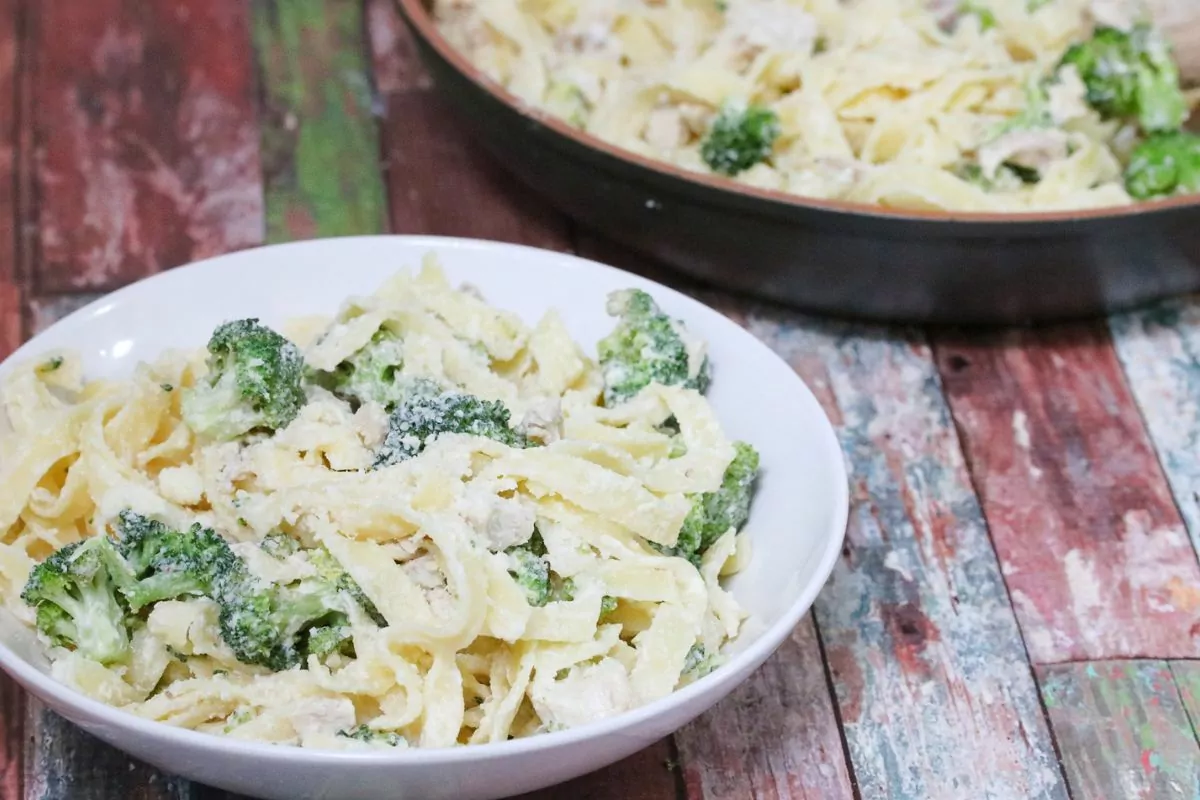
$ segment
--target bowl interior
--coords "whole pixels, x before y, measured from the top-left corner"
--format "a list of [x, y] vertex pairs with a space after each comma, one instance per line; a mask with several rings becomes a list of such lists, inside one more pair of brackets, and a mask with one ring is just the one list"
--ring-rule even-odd
[[[121, 290], [69, 316], [32, 340], [0, 367], [0, 379], [19, 361], [55, 347], [79, 350], [88, 377], [122, 376], [167, 348], [202, 346], [215, 324], [235, 317], [256, 316], [272, 326], [294, 316], [334, 313], [345, 297], [370, 292], [400, 268], [417, 268], [426, 252], [435, 250], [452, 282], [470, 281], [491, 303], [514, 311], [532, 324], [549, 308], [558, 309], [574, 337], [589, 351], [614, 324], [604, 311], [606, 293], [635, 285], [652, 293], [663, 308], [709, 342], [714, 379], [709, 395], [727, 432], [760, 448], [763, 472], [748, 528], [753, 539], [752, 562], [729, 586], [753, 617], [736, 650], [773, 649], [809, 606], [837, 558], [845, 525], [847, 488], [840, 448], [822, 409], [791, 368], [755, 338], [724, 316], [677, 292], [629, 274], [567, 255], [511, 245], [430, 237], [354, 237], [267, 247], [225, 256], [162, 274]], [[0, 643], [44, 674], [46, 665], [30, 635], [10, 619], [0, 622]], [[733, 661], [765, 658], [765, 653], [742, 652]]]

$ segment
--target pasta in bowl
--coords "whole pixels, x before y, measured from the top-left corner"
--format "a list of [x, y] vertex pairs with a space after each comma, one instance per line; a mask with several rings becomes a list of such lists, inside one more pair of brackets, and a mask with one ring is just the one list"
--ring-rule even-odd
[[[700, 711], [766, 656], [811, 601], [835, 559], [845, 512], [844, 474], [827, 422], [789, 369], [733, 325], [662, 287], [568, 257], [501, 245], [381, 237], [268, 248], [157, 277], [58, 325], [5, 365], [7, 521], [0, 549], [0, 581], [9, 613], [27, 626], [23, 638], [4, 632], [4, 667], [73, 719], [105, 718], [99, 734], [137, 754], [149, 744], [286, 761], [303, 746], [307, 765], [355, 760], [377, 765], [338, 787], [337, 796], [379, 796], [385, 771], [471, 763], [471, 752], [529, 754], [557, 746], [575, 754], [550, 770], [436, 780], [411, 796], [498, 796], [560, 780]], [[184, 314], [157, 339], [143, 335], [172, 314], [149, 303], [213, 292], [234, 277], [250, 287], [211, 312]], [[784, 391], [770, 406], [779, 431], [735, 413], [756, 370]], [[347, 303], [331, 310], [321, 288], [293, 288], [334, 261], [369, 266], [346, 270]], [[174, 767], [203, 780], [261, 794], [260, 775], [187, 767]], [[284, 771], [267, 796], [318, 796], [320, 781]], [[53, 677], [93, 698], [86, 701], [30, 667], [29, 630], [37, 629]], [[754, 547], [783, 547], [793, 558], [784, 570], [755, 559]], [[781, 479], [807, 481], [801, 505]], [[422, 256], [429, 260], [416, 273], [392, 273]], [[571, 288], [549, 289], [528, 294], [554, 277]], [[738, 582], [755, 571], [763, 586]]]

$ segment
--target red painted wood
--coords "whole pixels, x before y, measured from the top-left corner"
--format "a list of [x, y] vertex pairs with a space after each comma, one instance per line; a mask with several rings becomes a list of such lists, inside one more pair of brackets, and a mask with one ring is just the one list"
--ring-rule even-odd
[[262, 239], [263, 221], [253, 67], [245, 4], [194, 0], [89, 0], [85, 2], [30, 2], [36, 30], [35, 134], [38, 148], [38, 180], [41, 263], [36, 282], [40, 291], [97, 290], [111, 288], [163, 268], [256, 244]]
[[1189, 657], [1200, 653], [1200, 568], [1105, 329], [1098, 326], [1080, 326], [1048, 332], [1021, 332], [997, 340], [943, 341], [938, 349], [941, 372], [1029, 650], [1035, 663], [1127, 657]]
[[1168, 663], [1158, 660], [1127, 660], [1111, 662], [1058, 664], [1037, 669], [1046, 707], [1062, 753], [1074, 800], [1194, 800], [1200, 790], [1200, 752], [1181, 690]]
[[467, 135], [439, 98], [427, 90], [430, 84], [416, 57], [410, 34], [388, 0], [370, 0], [368, 11], [376, 80], [384, 105], [382, 140], [392, 230], [396, 232], [463, 236], [508, 241], [561, 250], [570, 249], [567, 220], [508, 174]]
[[[17, 90], [19, 41], [17, 0], [0, 0], [0, 358], [6, 357], [21, 341], [21, 292], [19, 288], [18, 245], [15, 233], [18, 229], [18, 213], [16, 199], [16, 180], [18, 159], [19, 123]], [[24, 695], [12, 680], [0, 672], [0, 798], [14, 800], [22, 796], [22, 731]]]
[[672, 758], [671, 740], [667, 738], [614, 765], [579, 778], [541, 791], [520, 796], [513, 800], [676, 800], [676, 765]]

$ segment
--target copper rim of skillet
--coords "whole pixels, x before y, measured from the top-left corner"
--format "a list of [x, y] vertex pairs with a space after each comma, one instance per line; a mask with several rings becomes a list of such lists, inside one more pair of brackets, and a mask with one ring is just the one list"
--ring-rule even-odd
[[427, 5], [433, 0], [395, 0], [409, 21], [419, 32], [421, 36], [438, 54], [479, 87], [523, 115], [531, 118], [577, 144], [661, 175], [745, 198], [786, 206], [903, 221], [1005, 225], [1039, 223], [1049, 224], [1123, 218], [1187, 207], [1200, 207], [1200, 194], [1184, 195], [1152, 201], [1137, 201], [1127, 206], [1111, 206], [1091, 209], [1033, 212], [973, 212], [931, 211], [896, 209], [869, 204], [811, 198], [779, 191], [748, 186], [726, 178], [694, 172], [620, 148], [571, 126], [545, 111], [528, 105], [484, 74], [441, 34]]

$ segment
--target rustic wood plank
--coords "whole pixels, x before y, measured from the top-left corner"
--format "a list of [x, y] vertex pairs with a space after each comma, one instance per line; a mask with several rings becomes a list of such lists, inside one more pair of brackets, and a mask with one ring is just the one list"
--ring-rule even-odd
[[254, 110], [254, 82], [246, 11], [241, 3], [213, 3], [208, 0], [90, 0], [86, 2], [29, 2], [37, 14], [35, 131], [40, 159], [38, 179], [41, 262], [37, 277], [39, 292], [109, 289], [168, 266], [257, 244], [262, 236], [259, 147]]
[[[0, 358], [6, 357], [20, 344], [22, 337], [21, 285], [23, 281], [17, 232], [20, 224], [17, 191], [21, 115], [18, 84], [21, 79], [22, 48], [20, 43], [21, 18], [18, 0], [0, 0]], [[23, 792], [22, 782], [24, 693], [6, 674], [0, 672], [0, 798], [20, 798]]]
[[568, 782], [536, 792], [513, 798], [513, 800], [618, 800], [675, 800], [676, 766], [673, 757], [673, 749], [670, 738], [666, 738], [619, 763]]
[[1073, 796], [1077, 800], [1108, 800], [1114, 798], [1169, 800], [1191, 800], [1200, 794], [1200, 750], [1170, 669], [1162, 660], [1059, 664], [1037, 668], [1045, 703], [1061, 749]]
[[253, 0], [253, 29], [264, 100], [262, 138], [267, 217], [267, 240], [272, 242], [335, 235], [374, 233], [384, 230], [386, 213], [379, 163], [379, 144], [360, 0]]
[[198, 788], [185, 780], [165, 775], [154, 768], [132, 759], [85, 733], [57, 715], [32, 702], [26, 723], [30, 746], [26, 761], [25, 778], [25, 797], [40, 800], [111, 800], [115, 798], [134, 800], [196, 800]]
[[17, 200], [20, 152], [20, 100], [18, 96], [18, 74], [20, 10], [17, 0], [0, 0], [0, 357], [5, 357], [21, 343], [22, 337], [20, 302], [23, 277], [20, 260], [20, 243], [16, 234], [20, 227], [20, 211]]
[[[413, 36], [399, 15], [393, 0], [365, 0], [368, 31], [372, 55], [375, 85], [385, 104], [389, 96], [409, 91], [433, 89], [432, 78], [425, 69], [420, 59]], [[386, 121], [385, 129], [392, 123]]]
[[96, 293], [84, 293], [82, 294], [58, 295], [31, 298], [28, 302], [28, 308], [31, 330], [35, 333], [41, 332], [54, 323], [102, 296]]
[[1022, 331], [990, 339], [942, 340], [937, 348], [942, 375], [1030, 653], [1035, 663], [1126, 657], [1187, 657], [1200, 654], [1200, 568], [1107, 334], [1102, 326], [1088, 325], [1042, 331]]
[[1194, 733], [1200, 741], [1200, 661], [1175, 661], [1169, 663], [1170, 668]]
[[[777, 308], [742, 304], [691, 288], [692, 292], [734, 318], [788, 361], [813, 389], [837, 429], [850, 465], [852, 488], [850, 524], [842, 559], [815, 606], [857, 789], [863, 798], [1066, 798], [1066, 789], [1015, 619], [941, 389], [931, 350], [920, 335], [910, 331], [821, 322]], [[589, 255], [629, 268], [642, 263], [610, 246], [601, 251], [584, 247]], [[779, 797], [805, 797], [793, 782]], [[660, 271], [654, 277], [679, 285], [679, 281]], [[791, 745], [781, 740], [775, 757]], [[762, 787], [763, 797], [774, 797], [770, 787]]]
[[783, 800], [848, 800], [854, 796], [815, 630], [810, 617], [794, 629], [791, 637], [763, 667], [715, 708], [676, 734], [689, 799], [734, 800], [741, 798], [779, 798]]
[[[1200, 550], [1200, 403], [1196, 402], [1200, 394], [1200, 303], [1192, 297], [1167, 302], [1150, 309], [1113, 317], [1109, 322], [1118, 354], [1172, 490], [1174, 498], [1186, 523], [1194, 546]], [[1200, 602], [1200, 597], [1193, 595], [1187, 598], [1191, 607]]]
[[375, 72], [386, 116], [382, 134], [392, 231], [396, 232], [462, 236], [507, 241], [567, 251], [570, 245], [567, 221], [541, 198], [515, 180], [472, 140], [429, 88], [428, 80], [415, 57], [411, 36], [389, 0], [373, 0], [368, 4]]

